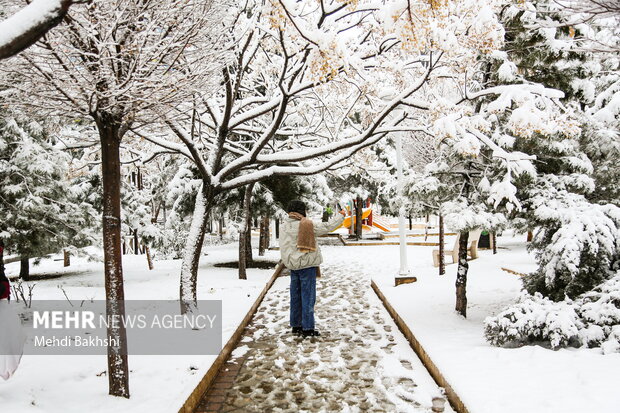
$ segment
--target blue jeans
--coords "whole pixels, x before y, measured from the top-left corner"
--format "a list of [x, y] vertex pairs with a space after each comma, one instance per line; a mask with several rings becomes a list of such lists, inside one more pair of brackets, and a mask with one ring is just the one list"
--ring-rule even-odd
[[290, 279], [290, 323], [291, 327], [300, 327], [304, 330], [311, 330], [315, 328], [314, 311], [314, 307], [316, 299], [316, 267], [311, 267], [298, 270], [291, 270]]

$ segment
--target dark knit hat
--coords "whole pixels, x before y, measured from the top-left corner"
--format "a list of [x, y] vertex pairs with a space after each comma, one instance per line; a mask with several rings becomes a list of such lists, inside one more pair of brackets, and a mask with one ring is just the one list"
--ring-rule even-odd
[[294, 200], [290, 201], [287, 207], [287, 213], [296, 212], [304, 216], [306, 216], [306, 206], [304, 202], [299, 200]]

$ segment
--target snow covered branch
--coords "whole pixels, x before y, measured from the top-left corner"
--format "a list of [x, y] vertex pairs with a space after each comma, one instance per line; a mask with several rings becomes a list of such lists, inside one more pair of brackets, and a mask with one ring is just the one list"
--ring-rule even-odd
[[0, 59], [4, 59], [12, 56], [24, 50], [36, 42], [51, 29], [60, 23], [71, 5], [77, 2], [73, 0], [35, 0], [10, 17], [0, 23]]

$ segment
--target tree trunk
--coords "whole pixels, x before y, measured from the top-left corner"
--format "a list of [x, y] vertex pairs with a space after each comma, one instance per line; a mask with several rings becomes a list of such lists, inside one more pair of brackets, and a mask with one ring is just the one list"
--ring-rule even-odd
[[264, 256], [266, 250], [269, 246], [269, 235], [270, 237], [269, 230], [270, 221], [268, 215], [264, 215], [261, 221], [260, 226], [259, 256]]
[[348, 213], [350, 217], [350, 221], [348, 229], [349, 238], [353, 238], [354, 236], [354, 203], [351, 199], [348, 204], [349, 208], [348, 209]]
[[361, 239], [362, 237], [362, 225], [363, 207], [362, 203], [364, 203], [360, 195], [356, 199], [356, 215], [355, 230], [355, 234], [357, 239]]
[[444, 254], [445, 246], [445, 237], [443, 219], [443, 215], [439, 213], [439, 275], [445, 275], [445, 258]]
[[4, 257], [3, 258], [4, 252], [4, 242], [0, 237], [0, 276], [3, 277], [5, 276]]
[[134, 246], [134, 253], [135, 255], [139, 255], [140, 253], [139, 241], [138, 234], [138, 230], [136, 229], [135, 228], [133, 232]]
[[152, 259], [148, 245], [146, 246], [145, 247], [145, 251], [147, 259], [147, 263], [150, 271], [154, 269], [154, 267]]
[[[100, 135], [102, 156], [103, 212], [103, 238], [106, 302], [106, 314], [108, 318], [119, 319], [125, 316], [124, 293], [121, 247], [121, 210], [120, 195], [121, 183], [120, 146], [120, 134], [118, 124], [107, 124], [108, 120], [99, 119], [97, 123]], [[108, 359], [109, 394], [122, 397], [129, 398], [129, 380], [127, 354], [127, 342], [126, 331], [122, 323], [117, 324], [111, 323], [106, 332], [112, 343], [120, 343], [116, 345], [111, 345], [107, 347]]]
[[265, 250], [268, 250], [270, 246], [271, 232], [271, 227], [270, 229], [271, 224], [270, 217], [269, 215], [266, 215], [264, 219], [265, 219], [265, 244], [264, 246]]
[[276, 218], [275, 223], [275, 235], [276, 239], [279, 239], [279, 226], [280, 222], [278, 218]]
[[456, 287], [456, 303], [455, 310], [460, 313], [464, 317], [466, 317], [467, 304], [466, 289], [468, 266], [467, 256], [468, 242], [468, 231], [464, 231], [460, 233], [459, 243], [458, 262], [457, 277], [455, 285]]
[[70, 255], [68, 251], [67, 250], [63, 250], [63, 261], [64, 267], [69, 267], [70, 265]]
[[261, 217], [261, 218], [259, 222], [259, 237], [258, 252], [259, 256], [264, 256], [265, 251], [264, 244], [265, 229], [264, 226], [264, 217]]
[[496, 244], [497, 240], [496, 233], [494, 230], [491, 234], [492, 240], [492, 246], [493, 254], [497, 254], [497, 246]]
[[252, 228], [251, 224], [251, 220], [250, 219], [250, 224], [246, 232], [245, 233], [246, 244], [245, 255], [245, 259], [247, 263], [251, 263], [253, 260], [252, 242], [251, 235]]
[[187, 314], [197, 307], [197, 276], [200, 258], [206, 229], [207, 217], [211, 204], [210, 199], [210, 195], [204, 181], [197, 193], [190, 229], [187, 239], [183, 254], [180, 279], [180, 292], [181, 314]]
[[249, 193], [248, 204], [244, 206], [245, 215], [247, 222], [245, 235], [246, 239], [245, 258], [247, 264], [253, 262], [252, 240], [251, 236], [252, 228], [257, 226], [255, 221], [252, 227], [253, 220], [252, 213], [252, 190], [254, 186], [254, 182], [251, 186]]
[[533, 233], [532, 231], [528, 231], [527, 234], [527, 238], [526, 242], [532, 242], [533, 238]]
[[157, 204], [157, 208], [155, 208], [155, 201], [152, 201], [152, 210], [154, 210], [152, 214], [151, 224], [152, 223], [157, 223], [159, 214], [161, 210], [162, 205], [162, 201], [161, 201]]
[[238, 265], [239, 275], [239, 279], [247, 279], [247, 274], [246, 270], [247, 264], [252, 261], [251, 250], [251, 226], [252, 222], [251, 209], [252, 190], [255, 183], [250, 184], [246, 185], [244, 193], [243, 203], [244, 221], [241, 232], [239, 236], [239, 261]]
[[239, 279], [247, 280], [247, 275], [246, 269], [247, 263], [246, 251], [247, 245], [247, 239], [245, 236], [245, 231], [239, 235], [239, 248], [238, 271], [238, 275]]
[[30, 279], [29, 264], [29, 258], [21, 258], [20, 263], [20, 272], [19, 277], [25, 281], [29, 281]]
[[412, 217], [410, 213], [408, 216], [409, 229], [411, 232], [412, 228]]

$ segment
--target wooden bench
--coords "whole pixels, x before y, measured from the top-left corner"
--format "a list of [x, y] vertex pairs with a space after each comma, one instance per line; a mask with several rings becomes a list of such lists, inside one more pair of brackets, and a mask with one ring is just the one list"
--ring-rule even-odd
[[[469, 232], [468, 239], [469, 244], [468, 251], [468, 256], [472, 259], [478, 258], [478, 243], [482, 230], [477, 229]], [[460, 234], [458, 234], [456, 238], [455, 243], [452, 250], [444, 250], [444, 256], [452, 256], [452, 263], [458, 262], [458, 255]], [[439, 249], [435, 249], [432, 253], [433, 253], [433, 261], [434, 267], [439, 267]]]

